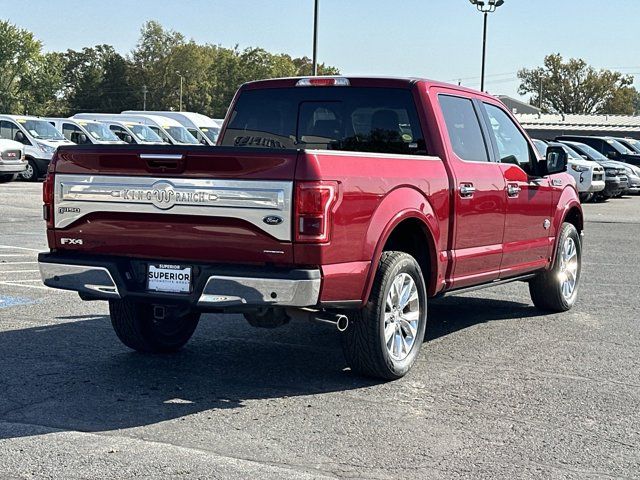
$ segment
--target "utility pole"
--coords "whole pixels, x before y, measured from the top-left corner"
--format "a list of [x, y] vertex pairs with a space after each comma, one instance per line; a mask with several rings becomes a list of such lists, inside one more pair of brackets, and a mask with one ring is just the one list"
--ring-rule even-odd
[[143, 111], [146, 111], [146, 106], [147, 90], [147, 86], [145, 85], [144, 84], [142, 88], [143, 96]]
[[318, 29], [318, 16], [319, 0], [314, 0], [314, 25], [313, 30], [314, 28], [313, 39], [313, 76], [317, 76], [317, 51]]
[[539, 104], [538, 106], [541, 110], [542, 108], [542, 75], [541, 73], [539, 80]]
[[183, 74], [177, 70], [176, 74], [180, 77], [180, 86], [179, 105], [179, 111], [183, 111]]

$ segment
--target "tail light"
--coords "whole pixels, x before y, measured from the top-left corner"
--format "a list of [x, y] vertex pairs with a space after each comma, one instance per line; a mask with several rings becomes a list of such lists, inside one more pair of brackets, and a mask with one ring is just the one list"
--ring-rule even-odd
[[337, 182], [299, 182], [296, 184], [295, 207], [295, 237], [296, 241], [308, 243], [323, 243], [329, 241], [332, 215], [332, 209], [336, 202], [338, 197], [338, 186]]
[[330, 86], [350, 86], [350, 83], [348, 79], [343, 77], [312, 77], [308, 78], [303, 78], [297, 81], [296, 84], [297, 87]]
[[55, 167], [55, 162], [57, 158], [57, 154], [54, 154], [53, 158], [49, 166], [46, 177], [43, 183], [42, 197], [43, 201], [43, 217], [46, 222], [48, 228], [53, 228], [54, 224], [54, 196], [55, 173], [54, 174]]

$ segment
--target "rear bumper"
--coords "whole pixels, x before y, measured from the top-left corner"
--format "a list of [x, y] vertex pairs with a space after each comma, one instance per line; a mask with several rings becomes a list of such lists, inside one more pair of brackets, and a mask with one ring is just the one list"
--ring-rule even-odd
[[84, 300], [103, 300], [128, 298], [151, 303], [185, 303], [197, 309], [213, 311], [273, 306], [294, 307], [311, 307], [317, 304], [320, 296], [321, 276], [319, 269], [287, 269], [271, 267], [190, 264], [193, 268], [193, 288], [189, 294], [164, 293], [146, 290], [146, 271], [148, 263], [166, 263], [166, 259], [159, 262], [113, 257], [68, 255], [53, 253], [40, 253], [38, 260], [43, 283], [50, 287], [78, 292]]

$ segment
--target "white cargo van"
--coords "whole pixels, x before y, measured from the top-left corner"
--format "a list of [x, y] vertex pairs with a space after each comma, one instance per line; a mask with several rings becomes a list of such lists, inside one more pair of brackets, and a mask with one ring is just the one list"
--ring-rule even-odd
[[33, 181], [44, 176], [52, 157], [58, 146], [74, 144], [65, 138], [57, 129], [44, 119], [37, 117], [14, 115], [0, 115], [0, 138], [16, 141], [24, 145], [24, 154], [27, 161], [27, 168], [19, 175], [26, 180]]
[[[128, 122], [139, 122], [146, 125], [165, 141], [172, 144], [183, 145], [200, 145], [197, 139], [187, 131], [185, 127], [175, 120], [169, 118], [156, 115], [119, 115], [119, 121]], [[92, 114], [87, 114], [81, 113], [71, 117], [75, 119], [90, 118]]]
[[125, 142], [121, 140], [104, 124], [91, 120], [77, 120], [66, 118], [46, 118], [56, 129], [62, 133], [64, 137], [73, 142], [80, 145], [85, 144], [124, 144]]
[[164, 141], [152, 130], [146, 125], [139, 121], [134, 122], [122, 120], [122, 115], [119, 114], [89, 113], [75, 115], [78, 120], [90, 120], [102, 123], [108, 127], [118, 138], [126, 143], [133, 144], [152, 144], [159, 145], [169, 143]]
[[184, 126], [199, 142], [205, 145], [215, 145], [220, 131], [221, 124], [207, 116], [202, 114], [193, 112], [159, 111], [141, 111], [129, 110], [121, 112], [124, 115], [143, 115], [145, 114], [158, 115], [174, 119]]

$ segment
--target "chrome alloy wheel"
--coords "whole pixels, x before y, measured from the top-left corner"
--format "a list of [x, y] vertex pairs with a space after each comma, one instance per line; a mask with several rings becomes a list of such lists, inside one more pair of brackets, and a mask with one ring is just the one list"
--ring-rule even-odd
[[420, 303], [416, 285], [412, 277], [405, 273], [400, 273], [395, 278], [387, 295], [384, 314], [384, 337], [387, 351], [394, 360], [402, 361], [409, 355], [416, 341], [420, 311]]
[[577, 283], [578, 269], [578, 254], [576, 245], [573, 238], [567, 237], [563, 243], [560, 258], [560, 266], [558, 275], [558, 279], [560, 283], [562, 295], [565, 299], [570, 300], [575, 292]]
[[34, 177], [35, 173], [34, 169], [31, 163], [29, 162], [26, 167], [24, 171], [20, 173], [21, 178], [25, 180], [30, 180]]

